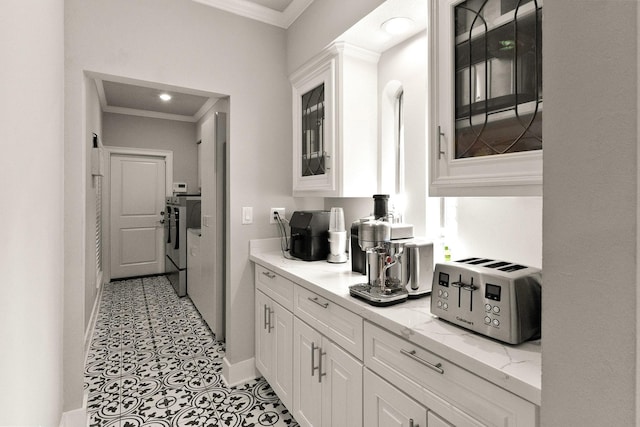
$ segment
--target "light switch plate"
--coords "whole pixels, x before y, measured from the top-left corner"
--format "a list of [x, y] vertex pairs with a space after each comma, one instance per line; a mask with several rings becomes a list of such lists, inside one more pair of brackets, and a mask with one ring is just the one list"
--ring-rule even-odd
[[242, 224], [244, 225], [253, 223], [253, 211], [252, 207], [243, 207], [242, 210]]

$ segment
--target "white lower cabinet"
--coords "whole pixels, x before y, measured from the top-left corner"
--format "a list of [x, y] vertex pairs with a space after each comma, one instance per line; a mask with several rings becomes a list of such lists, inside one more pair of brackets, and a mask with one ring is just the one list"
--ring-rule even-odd
[[361, 362], [301, 320], [294, 317], [294, 370], [293, 374], [294, 384], [293, 416], [301, 426], [347, 427], [362, 426], [362, 391], [363, 387], [362, 378], [363, 366]]
[[[534, 427], [538, 425], [538, 407], [531, 403], [491, 383], [435, 354], [366, 321], [364, 327], [365, 338], [364, 361], [367, 371], [374, 372], [380, 386], [374, 392], [386, 396], [395, 393], [416, 401], [430, 414], [428, 418], [436, 425], [463, 427], [478, 427], [482, 426], [503, 427]], [[367, 389], [365, 398], [369, 409], [377, 407], [375, 393]], [[396, 401], [402, 400], [402, 396], [396, 396]], [[367, 427], [379, 425], [366, 423]], [[385, 402], [391, 402], [387, 396]], [[427, 426], [431, 427], [431, 422], [427, 422]]]
[[452, 427], [456, 425], [483, 426], [481, 424], [461, 413], [457, 417], [464, 420], [458, 424], [450, 423], [430, 409], [418, 403], [389, 383], [365, 368], [364, 377], [364, 422], [367, 427]]
[[427, 410], [391, 385], [367, 369], [364, 369], [364, 424], [368, 427], [427, 427]]
[[280, 399], [287, 408], [291, 408], [293, 397], [293, 314], [257, 289], [255, 296], [255, 353], [256, 367], [269, 383]]
[[539, 407], [532, 403], [494, 384], [432, 351], [380, 327], [338, 304], [340, 300], [317, 294], [266, 268], [255, 264], [255, 354], [256, 366], [298, 423], [304, 427], [534, 427], [539, 425]]

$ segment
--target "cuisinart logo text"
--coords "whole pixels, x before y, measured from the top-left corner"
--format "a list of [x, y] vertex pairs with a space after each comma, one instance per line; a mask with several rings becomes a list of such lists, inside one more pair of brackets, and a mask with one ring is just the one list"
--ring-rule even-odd
[[473, 321], [469, 321], [465, 319], [458, 316], [456, 316], [456, 320], [457, 320], [472, 326], [474, 323]]

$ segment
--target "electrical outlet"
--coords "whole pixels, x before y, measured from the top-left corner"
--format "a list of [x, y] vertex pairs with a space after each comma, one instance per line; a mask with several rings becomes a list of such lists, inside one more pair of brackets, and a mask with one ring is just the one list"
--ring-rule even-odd
[[272, 208], [271, 207], [269, 216], [270, 220], [270, 224], [276, 224], [277, 222], [277, 214], [279, 215], [281, 219], [285, 219], [285, 208]]

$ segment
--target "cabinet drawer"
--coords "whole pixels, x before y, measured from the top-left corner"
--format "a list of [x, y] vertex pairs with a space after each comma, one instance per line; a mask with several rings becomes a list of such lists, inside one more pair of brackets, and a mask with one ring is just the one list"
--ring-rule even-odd
[[290, 311], [293, 311], [293, 295], [294, 283], [287, 279], [255, 263], [255, 286], [275, 301]]
[[339, 345], [360, 360], [362, 360], [363, 354], [363, 321], [361, 317], [332, 302], [331, 302], [300, 286], [295, 286], [294, 291], [294, 314], [325, 336]]
[[535, 427], [538, 421], [538, 410], [537, 406], [481, 378], [435, 354], [413, 344], [402, 338], [365, 321], [364, 330], [364, 365], [431, 410], [458, 426], [475, 426], [479, 425], [508, 427]]

